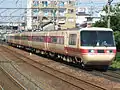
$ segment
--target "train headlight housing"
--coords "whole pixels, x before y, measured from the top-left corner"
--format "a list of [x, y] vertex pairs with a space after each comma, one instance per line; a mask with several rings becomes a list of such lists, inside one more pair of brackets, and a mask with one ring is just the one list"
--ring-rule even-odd
[[95, 53], [95, 50], [91, 50], [93, 49], [89, 50], [89, 53]]
[[113, 51], [112, 50], [108, 50], [105, 52], [109, 53], [113, 53]]

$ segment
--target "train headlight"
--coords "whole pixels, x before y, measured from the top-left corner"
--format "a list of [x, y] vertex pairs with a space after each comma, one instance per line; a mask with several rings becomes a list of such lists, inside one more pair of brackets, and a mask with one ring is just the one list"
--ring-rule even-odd
[[109, 53], [113, 53], [113, 51], [112, 50], [108, 50], [105, 52]]
[[90, 53], [94, 53], [96, 51], [94, 50], [89, 50]]

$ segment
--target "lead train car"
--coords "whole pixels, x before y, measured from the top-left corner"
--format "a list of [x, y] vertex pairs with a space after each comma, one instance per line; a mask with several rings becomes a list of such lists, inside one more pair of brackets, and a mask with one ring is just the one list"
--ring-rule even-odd
[[98, 28], [92, 27], [90, 28], [83, 28], [79, 30], [67, 30], [53, 31], [49, 31], [31, 32], [25, 32], [12, 34], [8, 34], [7, 36], [7, 40], [9, 44], [15, 45], [21, 47], [27, 48], [31, 48], [33, 50], [38, 50], [42, 53], [45, 53], [54, 55], [56, 57], [60, 57], [65, 59], [66, 61], [71, 62], [75, 62], [80, 63], [84, 68], [86, 65], [93, 66], [101, 66], [101, 68], [104, 68], [109, 66], [114, 59], [116, 54], [116, 48], [113, 33], [112, 29], [104, 28]]

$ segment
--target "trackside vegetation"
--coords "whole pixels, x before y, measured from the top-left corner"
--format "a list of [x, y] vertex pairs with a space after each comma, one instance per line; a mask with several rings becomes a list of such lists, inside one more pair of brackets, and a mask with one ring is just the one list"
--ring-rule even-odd
[[120, 52], [117, 52], [116, 57], [111, 66], [110, 67], [118, 69], [120, 69]]

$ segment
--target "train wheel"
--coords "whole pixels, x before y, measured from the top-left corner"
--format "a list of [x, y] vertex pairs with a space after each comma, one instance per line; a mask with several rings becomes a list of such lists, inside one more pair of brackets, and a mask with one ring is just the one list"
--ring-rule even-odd
[[103, 66], [101, 66], [100, 70], [106, 72], [108, 70], [109, 66], [107, 65]]
[[92, 66], [91, 65], [87, 65], [82, 62], [81, 64], [82, 68], [83, 69], [89, 71], [93, 70]]
[[86, 67], [86, 65], [82, 62], [81, 61], [81, 65], [84, 70]]

